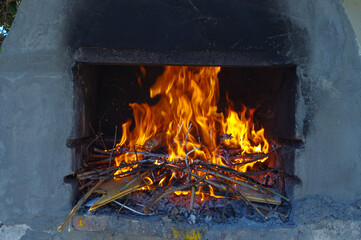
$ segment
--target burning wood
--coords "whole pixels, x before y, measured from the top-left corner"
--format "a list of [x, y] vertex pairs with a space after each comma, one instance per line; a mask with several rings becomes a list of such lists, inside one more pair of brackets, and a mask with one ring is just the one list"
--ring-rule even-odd
[[[153, 190], [159, 190], [157, 194], [153, 194], [153, 199], [143, 208], [143, 212], [147, 214], [152, 211], [152, 206], [164, 198], [173, 194], [182, 193], [190, 194], [189, 210], [194, 210], [196, 196], [201, 196], [201, 201], [211, 198], [239, 199], [250, 205], [262, 216], [267, 219], [268, 213], [276, 211], [270, 207], [261, 208], [254, 202], [277, 206], [289, 199], [278, 192], [283, 192], [283, 181], [278, 173], [282, 171], [276, 146], [270, 151], [268, 142], [264, 136], [264, 129], [257, 130], [253, 121], [253, 114], [255, 110], [245, 108], [239, 113], [233, 110], [231, 100], [225, 114], [218, 111], [217, 104], [219, 96], [218, 81], [217, 75], [220, 67], [166, 67], [164, 73], [150, 89], [150, 97], [160, 96], [158, 103], [152, 106], [145, 104], [131, 103], [134, 113], [135, 128], [130, 132], [131, 120], [122, 125], [122, 138], [116, 146], [109, 150], [94, 149], [84, 160], [86, 167], [79, 169], [76, 175], [80, 185], [87, 185], [91, 190], [90, 194], [95, 191], [103, 195], [99, 200], [90, 207], [90, 211], [120, 198], [140, 191]], [[105, 181], [96, 190], [92, 187], [96, 178]]]
[[[90, 211], [120, 198], [136, 192], [153, 188], [162, 188], [161, 192], [154, 196], [152, 201], [142, 209], [144, 213], [149, 214], [152, 206], [162, 199], [175, 192], [184, 191], [191, 193], [190, 208], [193, 211], [194, 199], [195, 194], [209, 195], [215, 197], [224, 197], [242, 200], [254, 207], [262, 216], [266, 217], [268, 211], [258, 209], [252, 202], [264, 203], [270, 205], [279, 205], [282, 203], [281, 199], [288, 201], [290, 200], [268, 186], [260, 183], [252, 177], [280, 171], [277, 169], [269, 169], [265, 171], [240, 172], [230, 167], [215, 164], [195, 159], [189, 165], [189, 169], [186, 165], [184, 159], [179, 158], [175, 161], [170, 161], [170, 156], [166, 154], [128, 151], [125, 149], [119, 150], [125, 154], [138, 154], [140, 160], [129, 163], [123, 163], [118, 166], [107, 168], [107, 161], [100, 163], [95, 170], [87, 171], [84, 169], [79, 170], [77, 177], [82, 184], [87, 184], [90, 180], [94, 184], [95, 179], [105, 180], [94, 192], [104, 194], [99, 200], [90, 207]], [[211, 191], [199, 193], [199, 188], [208, 187]], [[253, 160], [263, 159], [265, 156], [261, 156], [255, 155]], [[250, 161], [251, 156], [247, 155], [245, 158]], [[281, 184], [281, 182], [277, 182], [273, 187]], [[268, 156], [274, 153], [273, 150]], [[188, 176], [190, 180], [187, 184]], [[110, 155], [104, 154], [105, 157]], [[213, 193], [217, 190], [217, 194]]]

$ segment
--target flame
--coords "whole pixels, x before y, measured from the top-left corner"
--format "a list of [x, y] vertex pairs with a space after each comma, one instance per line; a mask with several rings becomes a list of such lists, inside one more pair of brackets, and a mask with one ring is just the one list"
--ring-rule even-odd
[[209, 186], [210, 194], [210, 196], [217, 198], [225, 198], [223, 196], [219, 196], [214, 194], [214, 190], [212, 186]]
[[[155, 142], [163, 143], [166, 147], [171, 160], [187, 157], [191, 164], [194, 159], [199, 159], [221, 165], [225, 165], [221, 157], [216, 155], [221, 145], [241, 150], [242, 154], [269, 153], [269, 145], [264, 136], [264, 129], [256, 129], [253, 120], [254, 109], [249, 109], [245, 107], [238, 113], [233, 109], [231, 100], [225, 113], [219, 112], [217, 105], [219, 98], [219, 87], [218, 74], [222, 68], [218, 67], [165, 66], [164, 72], [150, 89], [150, 97], [154, 98], [159, 95], [159, 100], [156, 104], [151, 106], [146, 103], [129, 103], [134, 113], [134, 129], [130, 130], [133, 121], [128, 121], [122, 125], [122, 137], [117, 147], [126, 145], [131, 148], [138, 146], [143, 146], [153, 137], [159, 139]], [[127, 153], [116, 157], [117, 166], [122, 162], [127, 163], [141, 159], [141, 155], [137, 155], [133, 153]], [[234, 138], [218, 142], [218, 138], [226, 133]], [[237, 167], [237, 171], [245, 171], [247, 167], [252, 167], [253, 163]], [[236, 162], [242, 162], [245, 158], [232, 160]], [[160, 186], [166, 180], [161, 179]], [[145, 69], [141, 68], [144, 76]], [[173, 173], [171, 178], [176, 177]]]
[[167, 178], [168, 177], [164, 177], [159, 181], [159, 185], [162, 186], [163, 186], [164, 182]]
[[153, 180], [149, 177], [145, 176], [147, 177], [144, 177], [144, 181], [145, 179], [148, 185], [152, 185], [153, 184]]
[[191, 192], [187, 191], [174, 191], [174, 194], [178, 195], [176, 196], [183, 195], [187, 195]]
[[269, 145], [264, 136], [264, 129], [261, 129], [255, 132], [253, 121], [253, 114], [256, 109], [250, 109], [249, 112], [250, 116], [247, 120], [246, 115], [246, 108], [244, 108], [239, 115], [234, 110], [229, 110], [228, 115], [226, 121], [223, 125], [223, 132], [228, 133], [232, 133], [233, 138], [224, 140], [224, 144], [229, 147], [234, 148], [241, 148], [243, 151], [243, 153], [268, 153]]

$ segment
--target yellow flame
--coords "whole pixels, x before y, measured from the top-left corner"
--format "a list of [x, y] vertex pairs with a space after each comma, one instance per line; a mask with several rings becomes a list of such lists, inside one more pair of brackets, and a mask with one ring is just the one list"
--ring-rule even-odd
[[[159, 133], [165, 133], [163, 136], [168, 148], [168, 154], [172, 157], [184, 157], [186, 153], [192, 149], [205, 146], [191, 154], [188, 158], [193, 159], [198, 157], [204, 160], [209, 156], [214, 156], [217, 149], [217, 137], [226, 133], [232, 135], [234, 139], [224, 140], [223, 144], [231, 148], [237, 148], [242, 149], [243, 153], [267, 153], [269, 146], [267, 141], [264, 136], [264, 129], [256, 130], [253, 121], [253, 117], [254, 109], [248, 110], [249, 117], [246, 117], [247, 111], [246, 107], [239, 113], [235, 112], [231, 107], [227, 110], [226, 117], [222, 113], [218, 112], [217, 103], [219, 99], [219, 85], [217, 75], [221, 69], [220, 67], [198, 67], [176, 66], [166, 66], [164, 72], [150, 89], [150, 96], [153, 98], [159, 95], [160, 99], [158, 103], [152, 106], [145, 103], [131, 103], [130, 106], [133, 110], [134, 114], [135, 127], [133, 131], [129, 130], [131, 124], [130, 120], [122, 125], [123, 134], [118, 146], [122, 146], [129, 140], [128, 146], [140, 145], [144, 145], [147, 140]], [[131, 154], [124, 157], [117, 157], [116, 160], [119, 164], [122, 161], [130, 162], [136, 159]], [[187, 137], [187, 149], [184, 148], [184, 141], [190, 124], [194, 125]], [[222, 159], [212, 157], [211, 162], [220, 164]], [[201, 143], [197, 142], [200, 138]]]
[[163, 184], [166, 179], [166, 177], [164, 177], [159, 181], [159, 185], [162, 186], [163, 186]]
[[174, 194], [178, 195], [176, 196], [183, 195], [188, 195], [189, 193], [189, 191], [174, 191]]
[[[129, 105], [133, 110], [135, 128], [130, 132], [131, 119], [122, 125], [122, 137], [117, 147], [126, 145], [130, 148], [137, 146], [143, 146], [151, 137], [162, 138], [157, 141], [165, 144], [170, 160], [184, 159], [186, 155], [190, 162], [197, 159], [216, 164], [224, 165], [222, 158], [216, 155], [221, 145], [241, 150], [242, 154], [263, 153], [269, 153], [269, 145], [264, 136], [264, 128], [256, 129], [253, 120], [254, 109], [248, 109], [244, 107], [238, 114], [233, 108], [233, 103], [229, 101], [228, 108], [225, 113], [219, 112], [217, 105], [219, 98], [219, 87], [218, 74], [222, 68], [218, 67], [165, 66], [164, 72], [150, 89], [150, 98], [159, 96], [159, 100], [154, 106], [146, 103], [130, 103]], [[141, 154], [126, 153], [115, 158], [117, 165], [123, 162], [128, 163], [142, 158]], [[252, 167], [254, 162], [240, 166], [233, 167], [239, 171], [246, 171], [247, 167]], [[216, 142], [218, 138], [226, 133], [234, 138]], [[244, 157], [232, 161], [236, 163], [244, 161]], [[176, 174], [172, 173], [167, 179], [173, 179]], [[164, 184], [164, 178], [158, 184]], [[195, 148], [199, 148], [191, 153], [188, 153]], [[211, 194], [213, 194], [213, 188], [210, 188]], [[144, 67], [141, 72], [145, 75]], [[185, 138], [188, 142], [185, 147]]]
[[210, 196], [217, 198], [225, 198], [222, 196], [216, 195], [214, 194], [214, 190], [212, 186], [209, 186], [210, 192]]

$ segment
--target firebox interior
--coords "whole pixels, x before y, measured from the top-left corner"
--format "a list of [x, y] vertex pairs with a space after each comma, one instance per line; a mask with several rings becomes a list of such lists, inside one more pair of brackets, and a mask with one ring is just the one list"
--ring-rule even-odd
[[[112, 148], [116, 126], [117, 130], [116, 138], [118, 143], [122, 134], [121, 129], [122, 124], [133, 117], [129, 103], [141, 103], [145, 102], [151, 105], [156, 104], [159, 99], [150, 97], [149, 89], [164, 70], [164, 66], [145, 65], [114, 65], [78, 63], [74, 69], [75, 77], [75, 107], [78, 114], [75, 118], [75, 132], [78, 138], [87, 138], [94, 139], [96, 135], [102, 134], [102, 144], [106, 150]], [[245, 106], [249, 108], [255, 108], [254, 118], [257, 127], [263, 127], [265, 131], [265, 137], [270, 140], [289, 139], [295, 139], [295, 100], [297, 79], [294, 66], [258, 67], [228, 67], [222, 67], [218, 75], [220, 88], [220, 99], [218, 103], [218, 110], [223, 111], [227, 106], [227, 98], [233, 101], [235, 110], [240, 111]], [[279, 153], [282, 159], [284, 169], [286, 173], [293, 174], [294, 151], [289, 149], [281, 149]], [[74, 168], [78, 169], [83, 164], [82, 157], [84, 146], [76, 146], [74, 153]], [[287, 195], [292, 197], [293, 184], [286, 181], [285, 184]]]
[[[78, 103], [83, 106], [77, 106], [83, 113], [81, 119], [87, 119], [88, 124], [81, 123], [80, 129], [87, 128], [87, 133], [83, 132], [84, 136], [91, 135], [90, 124], [96, 132], [102, 132], [106, 138], [113, 138], [115, 126], [119, 126], [133, 116], [129, 104], [135, 102], [141, 103], [146, 102], [151, 105], [157, 103], [157, 98], [150, 98], [149, 89], [163, 72], [163, 66], [144, 66], [146, 74], [142, 73], [140, 66], [134, 65], [109, 65], [79, 64], [76, 68], [78, 86], [77, 90], [82, 96]], [[221, 110], [225, 110], [227, 103], [226, 98], [227, 94], [234, 103], [235, 107], [239, 112], [244, 105], [248, 108], [256, 108], [255, 117], [258, 123], [266, 129], [265, 133], [267, 137], [293, 139], [295, 129], [295, 88], [296, 76], [294, 67], [222, 67], [218, 76], [220, 85], [220, 100], [217, 107]], [[118, 130], [118, 140], [121, 134]]]

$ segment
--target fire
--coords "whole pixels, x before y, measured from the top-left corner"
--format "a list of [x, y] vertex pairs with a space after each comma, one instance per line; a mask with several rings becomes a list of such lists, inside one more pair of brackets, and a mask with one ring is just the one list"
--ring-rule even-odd
[[[222, 68], [218, 67], [166, 66], [164, 72], [150, 89], [151, 99], [159, 95], [159, 101], [153, 106], [146, 103], [129, 103], [134, 113], [134, 130], [130, 129], [132, 121], [128, 121], [122, 125], [122, 138], [116, 147], [126, 146], [131, 150], [138, 148], [150, 151], [154, 150], [158, 147], [164, 147], [169, 154], [169, 161], [185, 159], [191, 164], [196, 158], [207, 162], [225, 166], [229, 165], [218, 153], [222, 146], [241, 150], [241, 154], [263, 153], [267, 155], [270, 146], [264, 136], [264, 129], [256, 129], [253, 120], [254, 109], [249, 109], [245, 107], [238, 113], [233, 109], [231, 100], [225, 113], [219, 112], [217, 105], [219, 98], [219, 87], [218, 74]], [[142, 159], [142, 154], [126, 153], [116, 157], [117, 166], [123, 162], [128, 163]], [[244, 171], [255, 163], [249, 163], [235, 169]], [[232, 163], [238, 163], [246, 160], [241, 159], [232, 159]], [[163, 178], [158, 184], [162, 185], [166, 182]], [[219, 139], [226, 134], [227, 138], [221, 141]], [[145, 74], [144, 67], [141, 72]]]
[[176, 196], [183, 195], [187, 195], [191, 192], [187, 191], [174, 191], [174, 194], [178, 195]]

